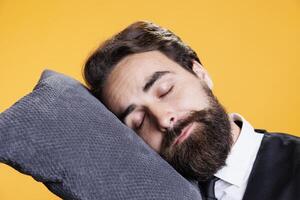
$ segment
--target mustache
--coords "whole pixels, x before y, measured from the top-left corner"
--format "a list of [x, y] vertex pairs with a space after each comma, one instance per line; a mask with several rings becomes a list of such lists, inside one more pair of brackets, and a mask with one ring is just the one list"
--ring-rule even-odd
[[163, 142], [165, 147], [169, 147], [176, 138], [177, 137], [181, 134], [182, 130], [191, 123], [196, 122], [201, 123], [205, 123], [205, 124], [209, 123], [210, 115], [209, 113], [214, 111], [211, 109], [203, 109], [205, 110], [198, 111], [194, 111], [190, 112], [188, 116], [185, 118], [177, 121], [175, 125], [169, 129], [167, 129]]

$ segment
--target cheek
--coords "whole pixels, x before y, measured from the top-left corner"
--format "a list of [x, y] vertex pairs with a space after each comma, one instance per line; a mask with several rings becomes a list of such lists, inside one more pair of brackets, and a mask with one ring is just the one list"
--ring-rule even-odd
[[159, 152], [160, 151], [163, 138], [163, 137], [162, 133], [158, 132], [153, 132], [149, 133], [145, 133], [140, 135], [141, 138], [153, 149], [157, 152]]
[[207, 96], [200, 86], [196, 87], [195, 86], [193, 87], [190, 86], [185, 88], [180, 88], [173, 98], [173, 105], [176, 105], [176, 109], [177, 108], [181, 110], [200, 110], [207, 107], [209, 105]]

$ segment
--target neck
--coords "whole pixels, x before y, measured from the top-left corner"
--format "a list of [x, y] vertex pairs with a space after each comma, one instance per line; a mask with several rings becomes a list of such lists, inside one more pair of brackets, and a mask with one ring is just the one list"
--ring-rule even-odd
[[233, 120], [232, 118], [229, 118], [231, 126], [231, 130], [233, 142], [233, 146], [234, 145], [238, 138], [240, 134], [241, 129], [240, 128]]

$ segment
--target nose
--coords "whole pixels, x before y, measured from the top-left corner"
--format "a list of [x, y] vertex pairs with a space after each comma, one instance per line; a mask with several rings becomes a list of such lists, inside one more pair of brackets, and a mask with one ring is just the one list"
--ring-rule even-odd
[[150, 107], [149, 108], [150, 115], [152, 116], [158, 128], [161, 132], [165, 132], [166, 130], [171, 128], [175, 125], [177, 118], [175, 113], [174, 108], [167, 107], [166, 105], [157, 103], [157, 104], [154, 105]]

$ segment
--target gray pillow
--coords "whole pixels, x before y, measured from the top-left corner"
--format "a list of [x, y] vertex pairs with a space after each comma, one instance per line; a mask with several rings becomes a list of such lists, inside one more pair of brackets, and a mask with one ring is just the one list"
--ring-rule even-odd
[[45, 71], [33, 92], [24, 97], [0, 115], [0, 162], [6, 163], [22, 173], [30, 175], [36, 180], [45, 184], [48, 189], [63, 199], [93, 199], [98, 200], [102, 199], [109, 200], [131, 199], [142, 200], [153, 199], [188, 200], [201, 199], [198, 190], [182, 177], [157, 154], [150, 148], [132, 131], [124, 125], [95, 98], [90, 94], [86, 88], [77, 81], [64, 75], [51, 71]]

